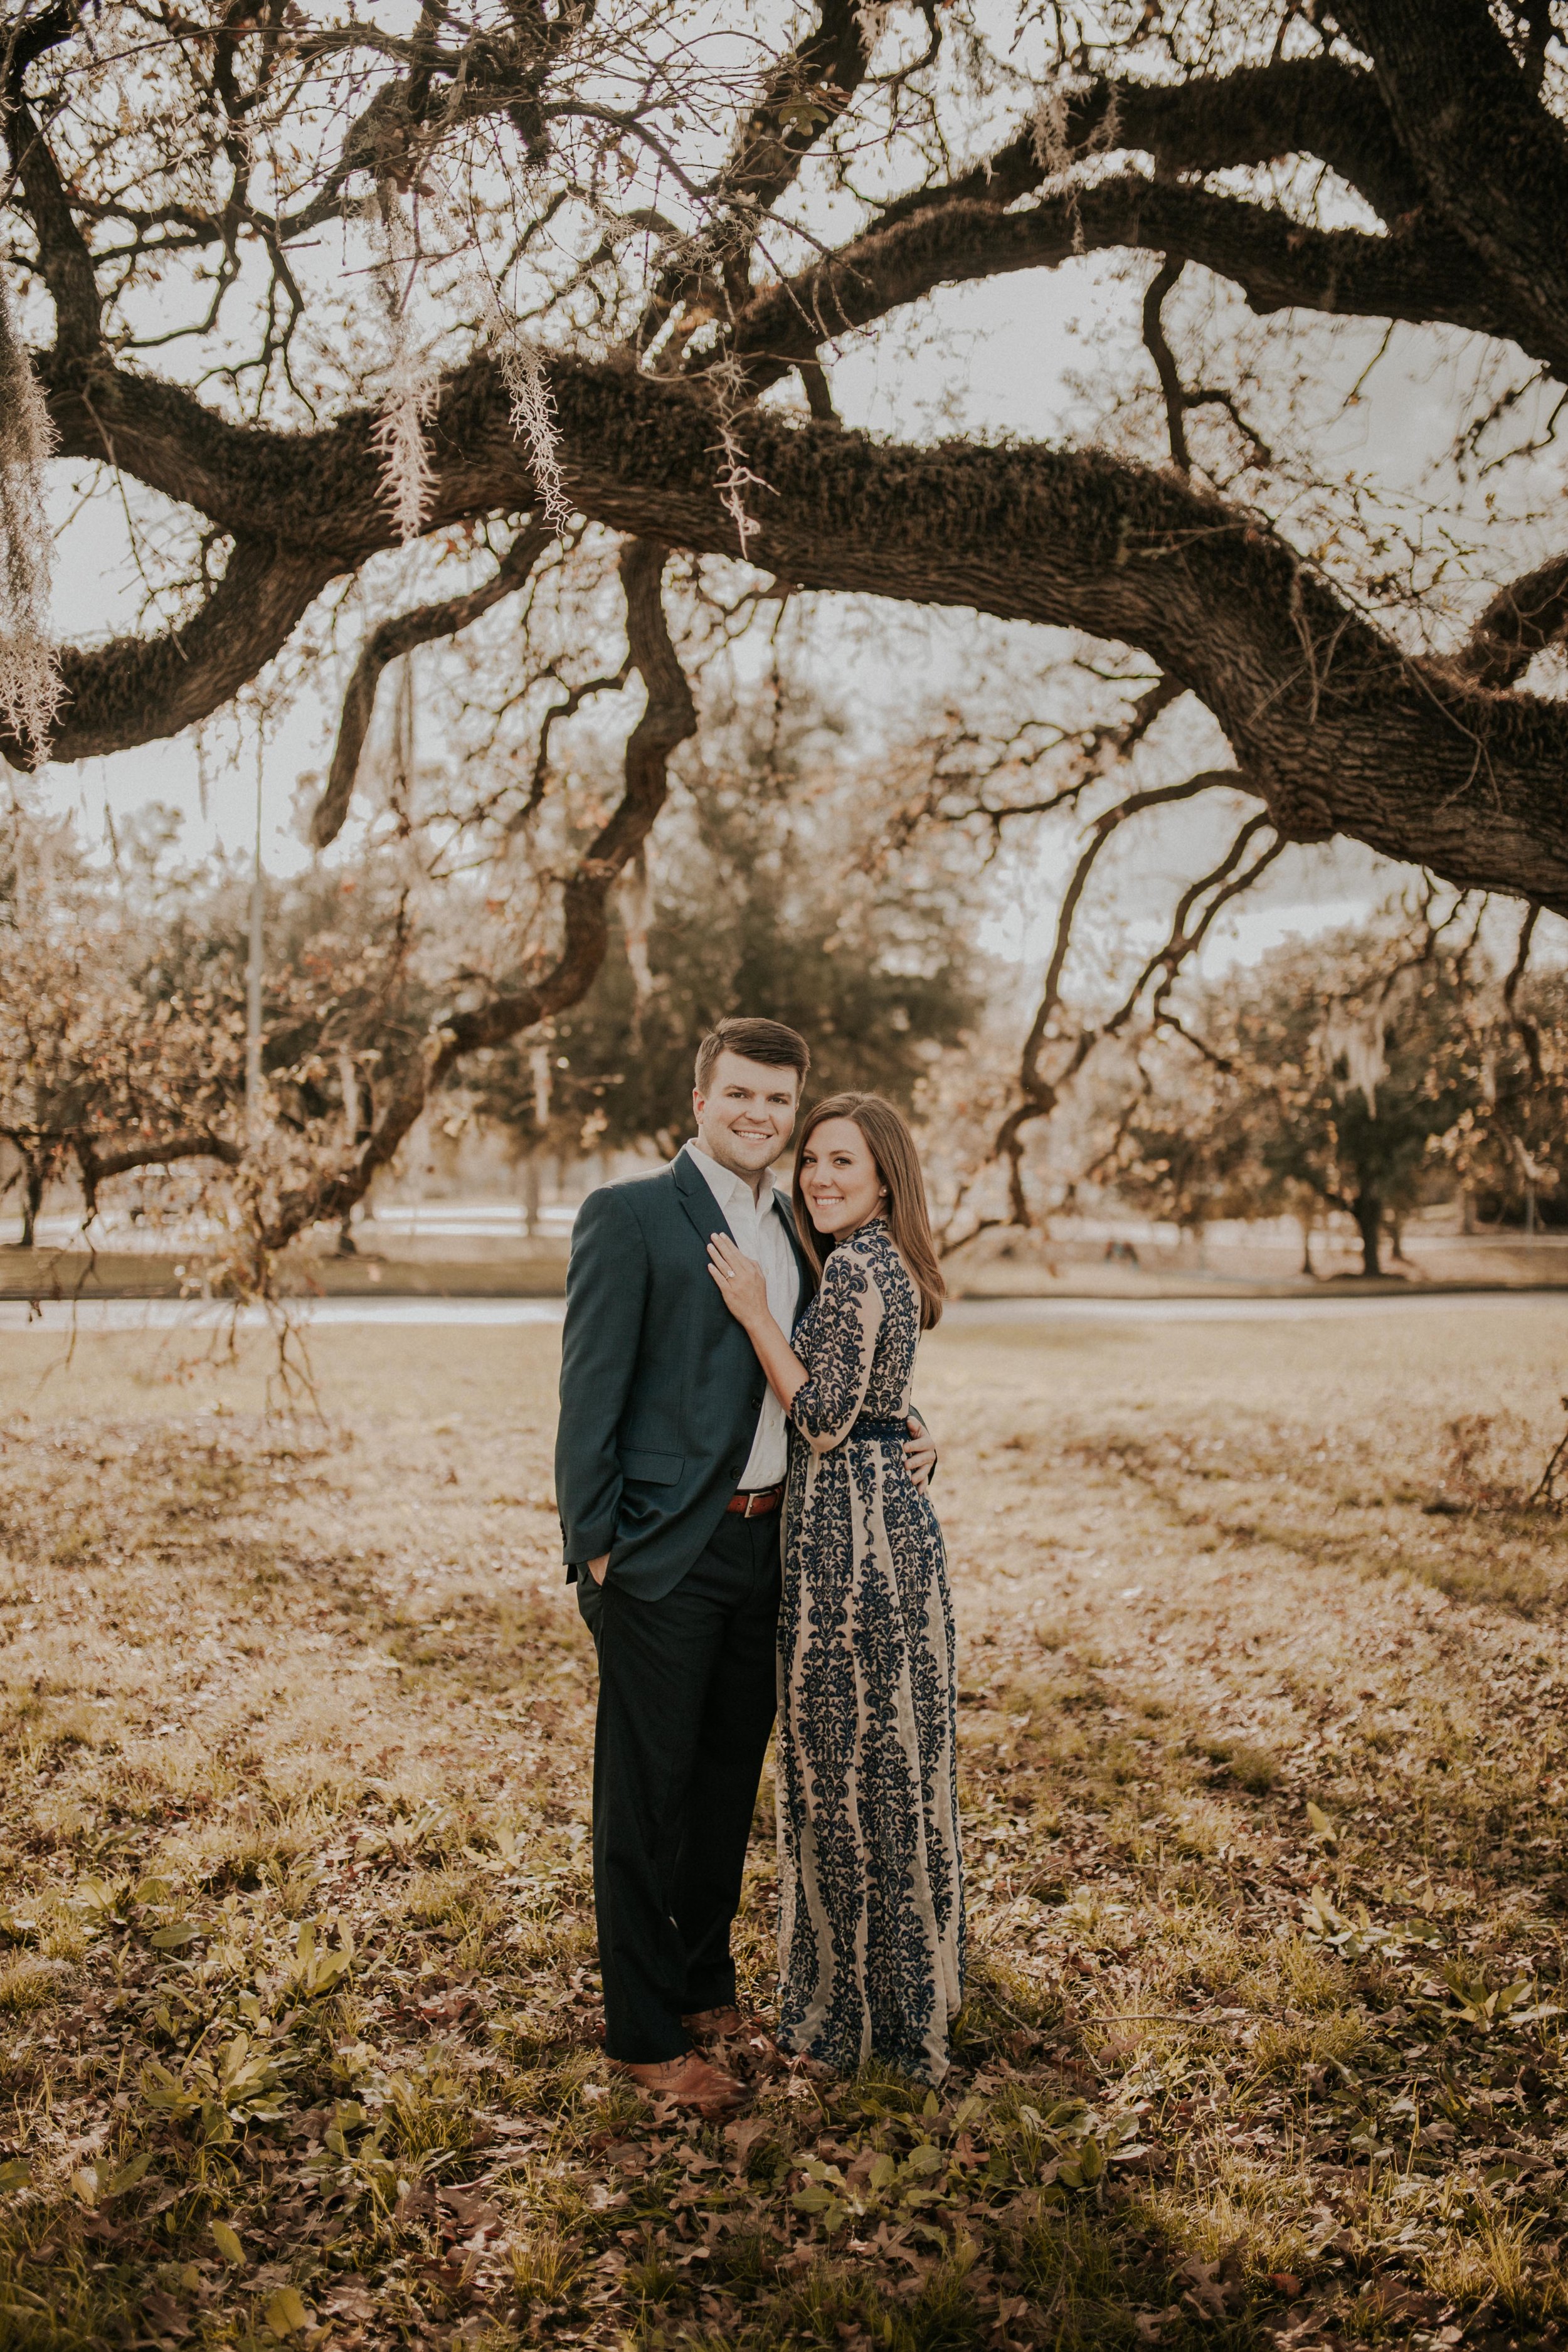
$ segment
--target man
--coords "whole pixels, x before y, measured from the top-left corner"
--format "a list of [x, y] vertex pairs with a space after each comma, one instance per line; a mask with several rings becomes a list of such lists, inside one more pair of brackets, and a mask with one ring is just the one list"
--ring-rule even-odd
[[[727, 1018], [701, 1042], [692, 1102], [698, 1135], [665, 1172], [596, 1190], [576, 1218], [568, 1277], [555, 1475], [568, 1575], [596, 1647], [600, 1676], [594, 1783], [594, 1867], [608, 2055], [651, 2094], [706, 2115], [737, 2104], [741, 2087], [695, 2046], [740, 2029], [730, 1941], [760, 1775], [774, 1713], [780, 1517], [788, 1450], [784, 1412], [709, 1274], [708, 1240], [721, 1231], [763, 1267], [772, 1312], [790, 1330], [812, 1279], [786, 1199], [771, 1176], [794, 1129], [810, 1053], [798, 1033], [769, 1019]], [[935, 1454], [919, 1428], [910, 1466], [923, 1479]]]

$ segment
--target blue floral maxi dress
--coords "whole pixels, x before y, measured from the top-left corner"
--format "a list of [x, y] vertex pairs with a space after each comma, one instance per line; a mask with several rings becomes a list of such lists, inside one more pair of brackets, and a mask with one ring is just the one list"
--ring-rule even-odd
[[919, 1326], [919, 1294], [880, 1218], [832, 1249], [819, 1292], [797, 1325], [793, 1343], [809, 1376], [795, 1398], [784, 1523], [776, 1782], [780, 1851], [780, 2039], [785, 2047], [847, 2072], [872, 2057], [933, 2083], [947, 2072], [947, 2026], [962, 1998], [965, 1927], [956, 1805], [954, 1635], [942, 1537], [928, 1495], [910, 1481], [902, 1451]]

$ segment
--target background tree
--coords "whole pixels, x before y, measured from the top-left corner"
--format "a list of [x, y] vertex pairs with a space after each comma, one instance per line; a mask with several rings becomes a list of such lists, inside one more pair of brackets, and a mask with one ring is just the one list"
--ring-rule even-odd
[[1562, 1223], [1568, 1199], [1568, 976], [1562, 967], [1531, 972], [1525, 968], [1534, 920], [1528, 916], [1508, 974], [1473, 992], [1466, 1012], [1477, 1082], [1475, 1101], [1466, 1105], [1445, 1143], [1446, 1152], [1467, 1192], [1468, 1208], [1487, 1219], [1525, 1224]]
[[[268, 953], [260, 1037], [263, 1103], [246, 1099], [246, 977], [248, 883], [217, 858], [194, 866], [180, 859], [177, 819], [155, 806], [115, 833], [111, 866], [85, 860], [68, 826], [12, 824], [0, 845], [0, 1132], [16, 1154], [25, 1247], [33, 1245], [37, 1213], [49, 1185], [74, 1178], [89, 1219], [111, 1178], [136, 1175], [140, 1200], [155, 1171], [180, 1171], [179, 1201], [189, 1206], [205, 1162], [228, 1172], [240, 1194], [203, 1202], [223, 1220], [236, 1204], [253, 1216], [276, 1189], [280, 1166], [344, 1147], [344, 1120], [362, 1118], [369, 1078], [391, 1035], [417, 1039], [429, 1014], [408, 906], [352, 875], [307, 874], [268, 891]], [[271, 1140], [258, 1150], [258, 1124]]]
[[1145, 1042], [1103, 1168], [1122, 1198], [1185, 1226], [1221, 1217], [1293, 1213], [1309, 1222], [1308, 1202], [1351, 1216], [1358, 1229], [1363, 1275], [1381, 1275], [1384, 1234], [1447, 1178], [1455, 1137], [1480, 1129], [1488, 1114], [1469, 1007], [1488, 977], [1477, 936], [1453, 942], [1426, 917], [1391, 916], [1379, 924], [1284, 944], [1256, 963], [1182, 996], [1178, 1025]]
[[235, 1167], [242, 1155], [236, 1111], [244, 1069], [244, 1009], [213, 990], [145, 989], [139, 984], [147, 946], [132, 918], [99, 888], [78, 857], [68, 828], [24, 825], [15, 821], [0, 835], [0, 1132], [17, 1156], [25, 1248], [34, 1244], [37, 1219], [47, 1186], [73, 1169], [89, 1213], [103, 1181], [146, 1169], [202, 1161]]
[[478, 1059], [468, 1077], [477, 1108], [536, 1145], [570, 1150], [653, 1143], [668, 1157], [689, 1131], [693, 1049], [700, 1035], [729, 1011], [763, 1011], [796, 1027], [811, 1041], [813, 1097], [848, 1087], [879, 1089], [908, 1109], [933, 1054], [956, 1041], [979, 1014], [982, 965], [969, 940], [976, 909], [972, 877], [956, 860], [936, 876], [924, 861], [878, 856], [880, 811], [873, 780], [843, 738], [842, 721], [804, 695], [780, 708], [772, 697], [752, 699], [705, 728], [705, 759], [672, 804], [651, 875], [640, 865], [619, 893], [609, 954], [586, 998], [550, 1024], [548, 1115], [542, 1126], [538, 1050], [512, 1045]]
[[1416, 959], [1378, 937], [1340, 932], [1305, 950], [1279, 950], [1238, 989], [1232, 1034], [1260, 1111], [1257, 1150], [1263, 1168], [1280, 1184], [1304, 1188], [1355, 1221], [1366, 1276], [1382, 1273], [1382, 1244], [1389, 1220], [1401, 1221], [1431, 1187], [1435, 1149], [1476, 1097], [1476, 1078], [1462, 1016], [1463, 977], [1456, 952], [1439, 946]]
[[[1148, 1043], [1121, 1077], [1121, 1100], [1100, 1105], [1111, 1130], [1084, 1171], [1084, 1185], [1110, 1185], [1122, 1204], [1201, 1238], [1205, 1227], [1224, 1218], [1268, 1216], [1284, 1211], [1288, 1198], [1284, 1179], [1268, 1165], [1260, 1146], [1259, 1119], [1269, 1119], [1276, 1104], [1258, 1086], [1259, 1074], [1235, 1059], [1226, 1067], [1198, 1057], [1174, 1041]], [[1112, 1076], [1108, 1090], [1119, 1091]]]

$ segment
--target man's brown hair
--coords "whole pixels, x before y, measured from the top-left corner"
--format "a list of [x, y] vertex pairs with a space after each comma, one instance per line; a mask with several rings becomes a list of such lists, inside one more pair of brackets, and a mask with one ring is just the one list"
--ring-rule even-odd
[[785, 1024], [764, 1018], [729, 1016], [720, 1021], [701, 1041], [696, 1055], [695, 1084], [697, 1091], [706, 1096], [718, 1057], [726, 1050], [763, 1066], [791, 1068], [797, 1073], [803, 1087], [810, 1064], [809, 1049], [804, 1036]]

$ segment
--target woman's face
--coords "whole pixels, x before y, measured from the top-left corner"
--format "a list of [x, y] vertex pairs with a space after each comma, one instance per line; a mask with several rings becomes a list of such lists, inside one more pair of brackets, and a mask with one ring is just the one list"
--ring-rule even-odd
[[886, 1208], [881, 1178], [867, 1139], [856, 1122], [845, 1117], [825, 1120], [812, 1131], [804, 1147], [800, 1171], [802, 1191], [817, 1232], [835, 1238], [853, 1231]]

